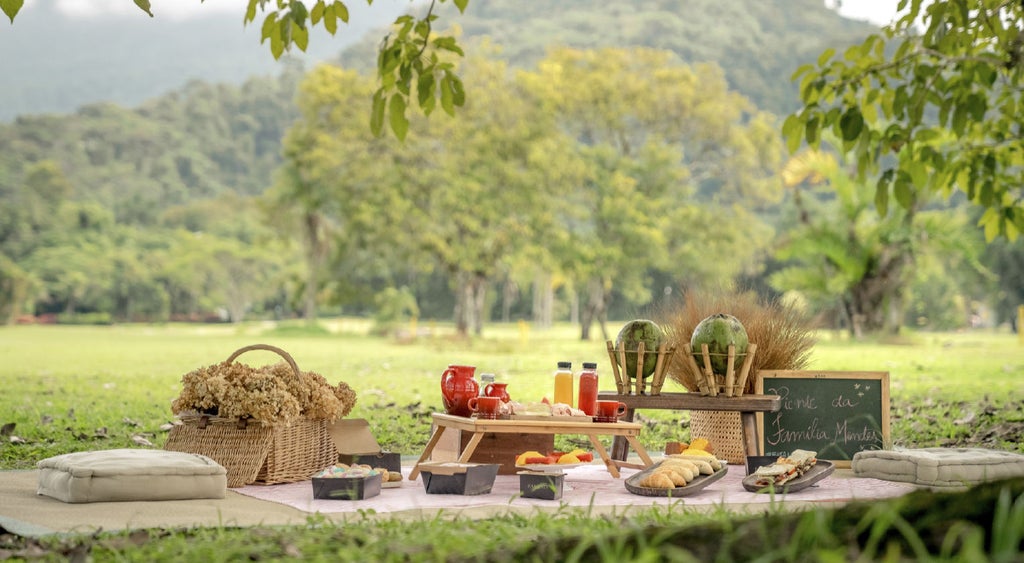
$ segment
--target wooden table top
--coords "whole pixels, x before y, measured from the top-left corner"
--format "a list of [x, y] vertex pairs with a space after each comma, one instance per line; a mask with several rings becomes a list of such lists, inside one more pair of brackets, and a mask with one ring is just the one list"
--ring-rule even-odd
[[662, 393], [658, 395], [624, 395], [607, 391], [603, 391], [598, 394], [598, 400], [615, 400], [625, 403], [631, 409], [701, 410], [752, 412], [776, 412], [782, 409], [781, 397], [777, 395], [746, 394], [738, 397], [712, 396], [695, 393]]
[[473, 432], [513, 433], [590, 434], [623, 435], [638, 435], [643, 426], [639, 423], [620, 421], [612, 423], [605, 422], [579, 421], [566, 420], [562, 417], [550, 417], [550, 420], [480, 419], [459, 416], [442, 413], [433, 413], [433, 419], [438, 425]]

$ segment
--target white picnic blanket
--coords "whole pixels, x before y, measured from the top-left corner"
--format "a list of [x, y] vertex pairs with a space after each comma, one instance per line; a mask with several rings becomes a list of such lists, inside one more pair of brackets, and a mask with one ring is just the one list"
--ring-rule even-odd
[[[520, 496], [519, 475], [498, 475], [489, 494], [464, 496], [426, 493], [421, 479], [403, 481], [401, 487], [382, 490], [379, 496], [357, 501], [313, 499], [311, 481], [266, 486], [254, 485], [231, 489], [241, 494], [286, 505], [311, 513], [340, 513], [366, 511], [385, 513], [414, 510], [431, 511], [489, 506], [534, 507], [642, 506], [680, 504], [687, 506], [724, 504], [729, 505], [767, 504], [773, 502], [844, 502], [855, 500], [889, 498], [903, 495], [916, 489], [913, 485], [866, 478], [843, 477], [834, 474], [816, 485], [802, 491], [785, 495], [773, 495], [747, 492], [741, 482], [745, 474], [743, 466], [730, 465], [724, 477], [690, 496], [673, 498], [639, 496], [626, 491], [624, 480], [637, 471], [623, 468], [621, 479], [613, 478], [602, 464], [595, 463], [566, 470], [562, 499], [548, 500], [525, 498]], [[405, 467], [402, 474], [408, 475], [411, 468]]]

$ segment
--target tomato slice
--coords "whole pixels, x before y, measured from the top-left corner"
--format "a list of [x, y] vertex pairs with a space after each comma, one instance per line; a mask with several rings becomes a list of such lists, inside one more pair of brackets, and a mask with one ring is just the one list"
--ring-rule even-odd
[[551, 463], [550, 458], [546, 456], [542, 456], [538, 457], [534, 456], [532, 457], [528, 457], [524, 460], [526, 465], [539, 464], [547, 464]]

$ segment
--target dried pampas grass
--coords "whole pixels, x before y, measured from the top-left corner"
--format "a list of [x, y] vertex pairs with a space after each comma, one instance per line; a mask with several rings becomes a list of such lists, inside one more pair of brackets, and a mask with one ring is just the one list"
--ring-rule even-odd
[[689, 343], [695, 328], [704, 318], [717, 313], [725, 313], [735, 316], [743, 325], [747, 333], [749, 342], [757, 344], [757, 351], [753, 358], [750, 375], [744, 388], [743, 393], [753, 393], [757, 374], [760, 369], [783, 370], [799, 370], [806, 366], [815, 341], [810, 318], [794, 307], [777, 300], [760, 300], [751, 292], [736, 292], [706, 293], [692, 291], [687, 293], [683, 302], [659, 315], [659, 323], [667, 333], [669, 343], [674, 344], [679, 352], [673, 355], [666, 369], [667, 376], [690, 391], [697, 391], [700, 374], [695, 371], [683, 352], [685, 343]]

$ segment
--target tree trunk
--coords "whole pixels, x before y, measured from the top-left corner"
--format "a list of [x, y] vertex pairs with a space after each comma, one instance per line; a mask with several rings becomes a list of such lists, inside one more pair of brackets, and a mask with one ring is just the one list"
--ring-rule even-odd
[[507, 279], [503, 285], [502, 298], [502, 323], [509, 323], [511, 320], [511, 307], [517, 302], [519, 291], [517, 284], [511, 279]]
[[459, 271], [456, 275], [455, 305], [453, 313], [456, 331], [459, 336], [468, 336], [469, 328], [469, 312], [471, 308], [470, 304], [471, 300], [469, 297], [470, 293], [468, 274]]
[[903, 294], [906, 273], [913, 262], [913, 256], [909, 241], [894, 243], [880, 254], [869, 266], [863, 278], [850, 289], [846, 306], [851, 322], [851, 335], [857, 339], [863, 338], [864, 334], [885, 331], [896, 334], [901, 326]]
[[482, 330], [485, 314], [487, 277], [478, 273], [473, 276], [471, 287], [470, 297], [472, 305], [472, 323], [474, 334], [478, 336], [482, 336]]
[[307, 268], [304, 292], [304, 298], [303, 317], [308, 324], [315, 323], [317, 314], [317, 302], [318, 280], [326, 245], [321, 236], [322, 219], [316, 212], [307, 212], [304, 217], [304, 227], [305, 231]]
[[533, 282], [533, 309], [532, 314], [535, 325], [541, 328], [551, 328], [553, 321], [553, 289], [551, 281], [551, 275], [545, 271], [536, 275]]
[[590, 340], [590, 331], [592, 323], [596, 320], [600, 323], [603, 335], [607, 338], [607, 330], [605, 324], [605, 318], [607, 310], [607, 294], [605, 290], [605, 286], [601, 278], [595, 277], [590, 280], [587, 285], [587, 305], [582, 309], [581, 322], [581, 340], [585, 341]]

